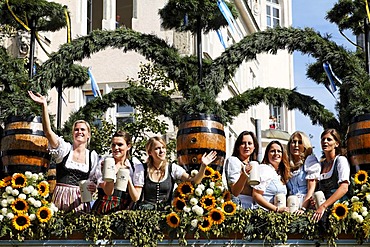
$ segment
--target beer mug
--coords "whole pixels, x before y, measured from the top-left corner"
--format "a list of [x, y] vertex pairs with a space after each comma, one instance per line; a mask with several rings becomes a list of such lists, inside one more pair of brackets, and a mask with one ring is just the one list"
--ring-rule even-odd
[[289, 209], [290, 212], [292, 213], [298, 210], [299, 208], [299, 200], [297, 196], [295, 195], [290, 195], [289, 197], [288, 195], [287, 201], [287, 205]]
[[252, 161], [248, 163], [250, 164], [252, 168], [249, 175], [249, 185], [256, 185], [260, 184], [259, 167], [259, 163], [256, 161]]
[[126, 191], [129, 177], [130, 175], [130, 170], [128, 169], [124, 169], [120, 168], [117, 173], [117, 177], [115, 185], [115, 189], [122, 191]]
[[81, 201], [84, 202], [91, 202], [93, 198], [92, 199], [92, 194], [88, 189], [88, 185], [89, 181], [87, 180], [81, 180], [80, 182], [79, 180], [79, 185], [81, 196]]
[[314, 192], [314, 197], [316, 209], [318, 209], [326, 200], [324, 193], [321, 191], [318, 191]]
[[103, 180], [107, 182], [111, 182], [114, 181], [116, 176], [115, 171], [115, 162], [114, 158], [110, 157], [106, 157], [104, 161], [103, 174]]
[[278, 206], [276, 207], [280, 208], [286, 207], [286, 195], [281, 193], [277, 194], [276, 194], [274, 198], [274, 202], [275, 206]]

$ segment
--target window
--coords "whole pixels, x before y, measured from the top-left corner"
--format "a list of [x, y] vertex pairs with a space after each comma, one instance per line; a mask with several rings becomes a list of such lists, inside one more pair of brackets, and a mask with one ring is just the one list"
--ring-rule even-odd
[[116, 109], [116, 125], [117, 129], [119, 129], [127, 123], [132, 123], [134, 122], [134, 118], [133, 116], [134, 112], [134, 108], [132, 106], [126, 105], [121, 105], [117, 104]]
[[280, 26], [280, 9], [279, 0], [267, 0], [266, 8], [267, 26], [268, 27], [273, 27]]
[[[87, 0], [87, 34], [94, 30], [98, 29], [102, 29], [103, 14], [107, 7], [103, 2], [103, 0]], [[116, 23], [116, 27], [120, 27], [124, 26], [128, 28], [132, 28], [132, 19], [134, 16], [134, 0], [116, 0], [116, 13], [113, 18], [115, 18]], [[108, 16], [104, 18], [109, 18]]]
[[279, 106], [270, 105], [269, 108], [269, 115], [270, 113], [269, 122], [269, 128], [272, 129], [281, 129], [282, 114], [281, 113], [281, 107]]
[[[86, 91], [84, 92], [85, 98], [85, 103], [87, 103], [95, 99], [94, 95], [93, 95], [92, 91]], [[100, 126], [102, 125], [101, 120], [102, 119], [95, 119], [93, 123], [91, 123], [95, 126]]]

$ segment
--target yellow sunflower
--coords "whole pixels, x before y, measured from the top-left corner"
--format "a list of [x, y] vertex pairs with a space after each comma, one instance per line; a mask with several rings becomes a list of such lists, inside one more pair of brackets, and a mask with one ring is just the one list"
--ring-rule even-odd
[[183, 209], [186, 205], [186, 203], [184, 199], [177, 197], [173, 200], [173, 203], [172, 203], [176, 210], [179, 211], [183, 210]]
[[7, 186], [5, 182], [2, 180], [0, 180], [0, 188], [3, 188]]
[[206, 232], [210, 230], [212, 226], [212, 224], [209, 218], [208, 217], [204, 217], [202, 222], [199, 223], [198, 226], [201, 231]]
[[13, 175], [11, 181], [12, 187], [18, 189], [18, 188], [22, 188], [26, 186], [27, 184], [27, 179], [25, 175], [21, 173], [17, 173]]
[[355, 184], [357, 184], [361, 185], [366, 183], [368, 179], [368, 174], [367, 172], [363, 170], [360, 170], [355, 174], [354, 179]]
[[36, 215], [38, 219], [41, 223], [45, 223], [49, 221], [50, 220], [52, 216], [52, 212], [51, 211], [48, 207], [44, 206], [42, 207], [40, 207], [36, 213]]
[[211, 178], [212, 178], [213, 175], [215, 171], [210, 167], [208, 166], [206, 166], [204, 174], [204, 177]]
[[227, 201], [222, 204], [222, 209], [226, 216], [227, 215], [233, 215], [236, 211], [237, 206], [236, 205], [234, 202], [230, 201]]
[[37, 185], [38, 193], [43, 197], [47, 197], [49, 193], [49, 183], [47, 181], [43, 181], [41, 182]]
[[230, 191], [226, 190], [225, 190], [223, 194], [223, 197], [224, 201], [230, 201], [231, 199], [231, 195]]
[[338, 220], [340, 220], [346, 218], [346, 217], [348, 213], [348, 209], [346, 205], [341, 203], [336, 203], [338, 204], [335, 204], [332, 210], [332, 213], [334, 217]]
[[177, 188], [177, 190], [181, 197], [185, 197], [189, 195], [193, 194], [194, 190], [194, 186], [190, 183], [192, 182], [182, 182], [182, 184], [181, 182]]
[[223, 212], [220, 210], [216, 209], [212, 209], [209, 213], [209, 218], [211, 223], [214, 224], [220, 224], [225, 220], [225, 216]]
[[166, 216], [166, 218], [167, 224], [172, 228], [176, 228], [178, 227], [180, 223], [180, 219], [178, 215], [174, 212], [171, 213]]
[[15, 229], [21, 231], [22, 231], [28, 228], [31, 224], [29, 216], [21, 214], [20, 215], [16, 215], [12, 220], [12, 224]]
[[213, 180], [211, 181], [215, 181], [213, 182], [220, 180], [221, 178], [222, 177], [220, 172], [218, 171], [214, 171], [214, 172], [211, 179]]
[[210, 210], [214, 208], [216, 204], [216, 200], [214, 196], [210, 195], [206, 195], [201, 198], [200, 203], [203, 208], [207, 210]]
[[27, 201], [23, 200], [25, 199], [18, 198], [12, 202], [11, 207], [14, 213], [19, 214], [23, 214], [27, 212], [29, 207]]

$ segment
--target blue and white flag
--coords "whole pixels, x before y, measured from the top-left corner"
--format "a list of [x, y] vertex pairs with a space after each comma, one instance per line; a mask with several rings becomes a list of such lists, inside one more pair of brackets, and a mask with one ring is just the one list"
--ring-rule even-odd
[[102, 100], [102, 98], [99, 87], [91, 71], [91, 67], [89, 67], [88, 70], [88, 74], [90, 78], [91, 86], [94, 97], [98, 97], [99, 96]]
[[218, 0], [217, 3], [220, 10], [226, 20], [232, 31], [235, 34], [236, 31], [241, 38], [241, 35], [238, 30], [235, 23], [237, 23], [236, 22], [230, 10], [224, 1], [225, 0]]
[[342, 82], [334, 73], [332, 69], [330, 64], [328, 62], [324, 62], [323, 65], [324, 70], [327, 76], [330, 83], [330, 85], [326, 87], [333, 96], [335, 98], [336, 98], [334, 94], [337, 90], [336, 83], [335, 85], [335, 80], [340, 84], [342, 84]]
[[216, 32], [221, 43], [225, 50], [227, 48], [226, 44], [223, 38], [222, 33], [220, 30], [216, 30]]

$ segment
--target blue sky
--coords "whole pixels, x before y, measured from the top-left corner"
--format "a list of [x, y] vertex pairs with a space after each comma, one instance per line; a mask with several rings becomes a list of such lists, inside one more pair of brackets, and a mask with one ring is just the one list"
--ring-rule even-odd
[[[299, 28], [310, 27], [323, 34], [327, 33], [332, 35], [332, 41], [333, 41], [346, 47], [353, 50], [353, 46], [338, 32], [337, 26], [324, 19], [326, 14], [333, 6], [338, 1], [330, 0], [292, 0], [293, 8], [293, 27]], [[294, 56], [294, 80], [298, 92], [308, 95], [311, 95], [328, 109], [336, 114], [335, 107], [336, 100], [334, 98], [327, 90], [324, 86], [318, 85], [313, 81], [306, 78], [306, 65], [315, 61], [315, 59], [295, 51]], [[314, 151], [317, 157], [321, 156], [320, 136], [323, 129], [322, 127], [317, 125], [313, 126], [309, 118], [296, 111], [296, 130], [300, 130], [312, 136], [311, 141], [314, 147]], [[351, 35], [350, 37], [354, 42], [354, 38]], [[335, 73], [335, 68], [332, 69]]]

